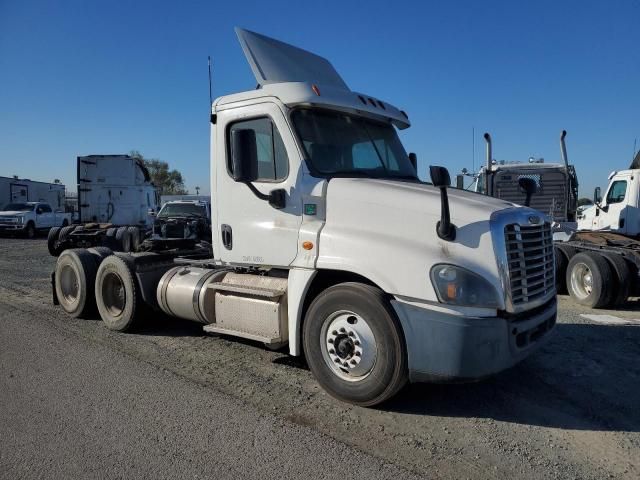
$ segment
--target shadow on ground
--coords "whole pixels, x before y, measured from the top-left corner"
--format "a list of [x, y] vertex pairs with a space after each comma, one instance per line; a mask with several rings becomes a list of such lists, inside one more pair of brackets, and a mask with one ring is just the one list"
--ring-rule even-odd
[[482, 382], [470, 384], [411, 384], [396, 397], [384, 405], [382, 409], [407, 414], [434, 416], [491, 418], [501, 421], [566, 429], [640, 432], [640, 410], [637, 406], [640, 395], [640, 327], [584, 324], [558, 324], [554, 336], [546, 346], [512, 369]]

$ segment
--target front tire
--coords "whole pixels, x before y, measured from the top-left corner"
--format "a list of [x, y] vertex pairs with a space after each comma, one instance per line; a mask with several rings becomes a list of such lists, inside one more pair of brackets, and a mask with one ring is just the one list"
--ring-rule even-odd
[[31, 222], [28, 222], [26, 228], [25, 226], [24, 234], [27, 239], [34, 239], [36, 236], [36, 229], [34, 223], [30, 221]]
[[306, 314], [303, 339], [306, 358], [312, 372], [322, 387], [331, 395], [340, 400], [363, 406], [378, 405], [396, 394], [407, 383], [408, 373], [406, 345], [400, 324], [385, 294], [377, 288], [359, 283], [344, 283], [329, 288], [316, 297]]

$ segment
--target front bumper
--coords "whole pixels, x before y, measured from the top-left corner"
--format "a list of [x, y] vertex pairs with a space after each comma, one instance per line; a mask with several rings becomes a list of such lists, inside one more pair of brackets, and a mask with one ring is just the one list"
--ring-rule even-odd
[[0, 232], [19, 232], [25, 229], [26, 226], [23, 224], [14, 223], [16, 224], [0, 224]]
[[492, 375], [509, 368], [521, 361], [541, 346], [548, 340], [550, 331], [555, 327], [557, 312], [557, 301], [555, 297], [542, 307], [536, 309], [529, 315], [525, 312], [513, 320], [499, 317], [481, 318], [473, 318], [453, 315], [417, 306], [398, 300], [393, 300], [392, 304], [403, 327], [407, 348], [410, 382], [421, 382], [473, 381]]

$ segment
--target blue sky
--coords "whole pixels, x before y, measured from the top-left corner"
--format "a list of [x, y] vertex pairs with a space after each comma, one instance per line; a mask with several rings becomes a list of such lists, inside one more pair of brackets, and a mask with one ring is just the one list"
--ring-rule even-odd
[[75, 191], [75, 156], [89, 154], [120, 153], [138, 149], [146, 156], [163, 159], [183, 172], [190, 190], [197, 185], [208, 193], [209, 149], [207, 54], [214, 58], [214, 96], [253, 88], [255, 83], [232, 28], [240, 25], [328, 57], [352, 89], [371, 94], [407, 110], [414, 126], [400, 134], [408, 151], [418, 152], [421, 173], [431, 164], [447, 165], [452, 175], [473, 164], [472, 127], [476, 131], [475, 166], [483, 160], [482, 132], [492, 132], [496, 159], [525, 160], [531, 155], [551, 161], [560, 159], [558, 140], [561, 129], [568, 129], [568, 154], [578, 171], [582, 196], [590, 197], [596, 184], [605, 187], [608, 172], [629, 167], [635, 138], [640, 143], [640, 0], [584, 1], [460, 1], [266, 2], [62, 1], [0, 0], [0, 173], [47, 181], [59, 178]]

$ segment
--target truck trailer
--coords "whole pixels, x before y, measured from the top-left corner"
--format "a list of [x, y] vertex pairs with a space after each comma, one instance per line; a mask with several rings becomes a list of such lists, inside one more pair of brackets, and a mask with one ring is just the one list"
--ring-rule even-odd
[[65, 185], [58, 182], [50, 183], [26, 179], [22, 179], [17, 176], [9, 177], [0, 177], [0, 210], [4, 210], [7, 204], [33, 202], [39, 202], [48, 203], [54, 211], [63, 212], [65, 207]]
[[246, 338], [274, 348], [286, 348], [291, 356], [304, 356], [315, 378], [328, 393], [344, 401], [366, 406], [377, 405], [397, 393], [407, 382], [475, 380], [490, 376], [518, 363], [546, 342], [555, 326], [557, 309], [550, 219], [535, 210], [501, 200], [449, 188], [449, 174], [444, 167], [430, 166], [432, 184], [419, 180], [413, 155], [407, 155], [396, 131], [410, 127], [409, 115], [385, 100], [351, 90], [326, 58], [253, 32], [237, 29], [237, 35], [260, 88], [217, 98], [211, 106], [212, 257], [200, 258], [193, 252], [111, 253], [103, 249], [70, 249], [59, 256], [52, 277], [54, 298], [71, 316], [87, 316], [95, 305], [106, 327], [120, 332], [134, 328], [143, 308], [201, 323], [206, 333]]

